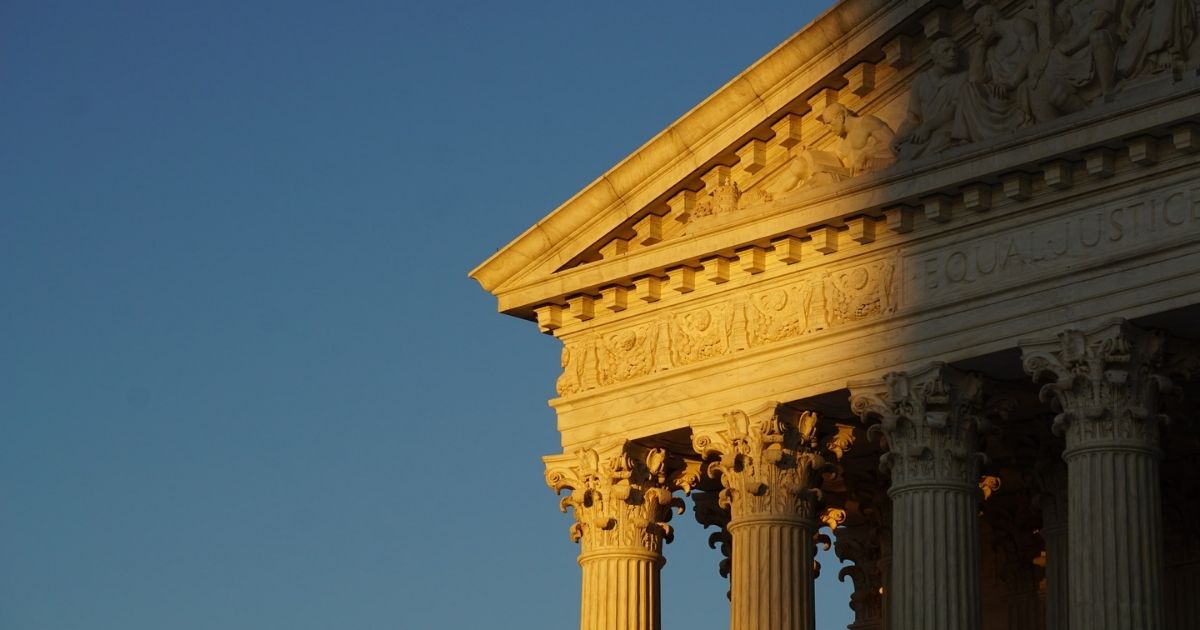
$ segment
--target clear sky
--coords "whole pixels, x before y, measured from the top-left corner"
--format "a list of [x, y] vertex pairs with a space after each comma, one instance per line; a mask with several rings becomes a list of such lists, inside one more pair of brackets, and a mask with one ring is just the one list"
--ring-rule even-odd
[[[539, 456], [559, 450], [551, 408], [560, 345], [528, 323], [495, 314], [495, 300], [465, 276], [470, 269], [814, 17], [824, 5], [777, 1], [733, 4], [708, 0], [644, 2], [122, 1], [3, 0], [0, 7], [0, 626], [6, 630], [194, 630], [501, 628], [560, 630], [575, 625], [579, 578], [566, 517], [543, 481]], [[727, 628], [726, 588], [700, 526], [686, 513], [664, 571], [664, 620], [667, 628]], [[819, 629], [843, 628], [850, 618], [834, 559], [825, 558]]]

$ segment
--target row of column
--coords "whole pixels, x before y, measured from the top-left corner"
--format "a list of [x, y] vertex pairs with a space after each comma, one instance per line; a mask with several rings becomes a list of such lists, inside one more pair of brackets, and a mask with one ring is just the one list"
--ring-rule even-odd
[[[730, 552], [731, 626], [734, 630], [813, 630], [813, 562], [820, 480], [829, 450], [817, 443], [815, 414], [772, 403], [755, 411], [726, 413], [723, 425], [693, 432], [693, 447], [705, 465], [699, 471], [662, 449], [647, 449], [628, 442], [546, 459], [548, 481], [574, 512], [573, 538], [582, 544], [581, 630], [653, 630], [659, 628], [659, 571], [664, 562], [660, 546], [670, 539], [669, 515], [683, 504], [670, 493], [673, 488], [691, 489], [701, 475], [721, 482], [717, 503], [728, 515], [723, 544]], [[1065, 474], [1051, 470], [1042, 502], [1046, 560], [1048, 630], [1160, 630], [1164, 627], [1162, 523], [1159, 479], [1160, 397], [1172, 388], [1163, 366], [1164, 338], [1119, 320], [1092, 331], [1069, 330], [1050, 340], [1022, 343], [1024, 370], [1045, 384], [1040, 395], [1057, 413], [1053, 428], [1066, 437]], [[885, 620], [861, 626], [897, 630], [978, 630], [982, 627], [979, 522], [980, 437], [1003, 411], [988, 395], [982, 378], [938, 362], [920, 369], [849, 385], [852, 409], [887, 446], [880, 466], [890, 477], [891, 537], [879, 582], [886, 583]]]

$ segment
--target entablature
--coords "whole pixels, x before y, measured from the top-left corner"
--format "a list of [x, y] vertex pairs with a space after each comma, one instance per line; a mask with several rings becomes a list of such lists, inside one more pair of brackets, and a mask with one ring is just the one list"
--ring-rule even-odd
[[[1000, 199], [987, 213], [963, 212], [944, 225], [919, 215], [915, 235], [889, 235], [879, 248], [856, 246], [823, 257], [823, 261], [770, 266], [762, 274], [745, 274], [609, 320], [595, 319], [556, 331], [565, 344], [556, 410], [565, 445], [614, 434], [640, 436], [680, 429], [747, 400], [797, 400], [842, 389], [848, 380], [871, 378], [929, 360], [957, 361], [1012, 348], [1019, 338], [1049, 334], [1065, 326], [1117, 316], [1138, 317], [1200, 303], [1200, 164], [1193, 154], [1162, 149], [1157, 164], [1133, 167], [1120, 159], [1112, 176], [1090, 180], [1084, 163], [1071, 172], [1077, 185], [1028, 200]], [[1034, 190], [1050, 185], [1035, 177]]]

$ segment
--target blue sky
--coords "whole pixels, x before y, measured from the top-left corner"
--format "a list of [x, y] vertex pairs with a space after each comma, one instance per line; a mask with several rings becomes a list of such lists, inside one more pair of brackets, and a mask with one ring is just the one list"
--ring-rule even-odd
[[[558, 450], [550, 399], [558, 367], [558, 343], [530, 324], [495, 314], [495, 300], [466, 277], [466, 272], [822, 11], [822, 5], [777, 1], [735, 6], [711, 1], [574, 3], [218, 2], [75, 2], [7, 0], [0, 8], [0, 355], [0, 628], [19, 630], [93, 629], [562, 628], [574, 625], [579, 577], [567, 526], [542, 478], [539, 456]], [[728, 603], [705, 535], [687, 513], [663, 574], [666, 628], [725, 628]], [[828, 560], [819, 628], [841, 627], [850, 617]]]

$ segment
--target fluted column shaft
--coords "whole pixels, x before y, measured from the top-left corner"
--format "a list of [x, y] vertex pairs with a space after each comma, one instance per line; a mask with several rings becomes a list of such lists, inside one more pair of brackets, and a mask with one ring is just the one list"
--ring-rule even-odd
[[663, 563], [662, 555], [635, 548], [581, 554], [579, 561], [582, 571], [582, 588], [580, 622], [580, 630], [615, 630], [634, 629], [657, 630], [660, 626], [660, 568]]
[[813, 538], [817, 524], [808, 520], [780, 518], [745, 518], [732, 520], [729, 527], [733, 540], [731, 578], [731, 629], [812, 629], [815, 625], [815, 613], [813, 585]]
[[570, 530], [572, 539], [581, 544], [580, 565], [582, 574], [580, 630], [657, 630], [660, 626], [660, 569], [666, 563], [661, 553], [662, 544], [671, 540], [671, 528], [668, 524], [673, 506], [682, 509], [682, 501], [671, 496], [666, 452], [661, 449], [646, 449], [627, 442], [621, 442], [603, 449], [582, 449], [575, 454], [543, 458], [547, 466], [546, 481], [556, 492], [571, 491], [561, 502], [561, 509], [573, 509], [575, 521]]
[[1067, 487], [1069, 592], [1068, 621], [1070, 630], [1161, 630], [1166, 627], [1163, 594], [1163, 541], [1159, 471], [1159, 430], [1166, 417], [1158, 413], [1160, 392], [1170, 389], [1170, 381], [1157, 372], [1162, 362], [1163, 337], [1117, 320], [1091, 331], [1067, 330], [1052, 341], [1022, 343], [1024, 366], [1033, 377], [1053, 381], [1043, 387], [1041, 395], [1060, 411], [1053, 427], [1066, 438]]
[[730, 590], [731, 607], [730, 624], [731, 630], [813, 630], [815, 626], [813, 579], [813, 536], [816, 531], [816, 494], [811, 488], [815, 470], [824, 465], [824, 458], [816, 453], [816, 414], [808, 412], [797, 413], [773, 402], [752, 413], [737, 411], [726, 414], [724, 426], [694, 432], [693, 447], [708, 462], [707, 471], [721, 481], [720, 506], [730, 512], [728, 527], [731, 551]]
[[944, 487], [910, 487], [893, 494], [893, 580], [889, 599], [891, 627], [898, 630], [949, 630], [979, 628], [982, 622], [981, 605], [977, 487], [949, 484]]
[[1132, 630], [1165, 628], [1162, 588], [1163, 571], [1161, 505], [1157, 453], [1143, 449], [1114, 447], [1110, 445], [1067, 452], [1068, 480], [1069, 565], [1071, 573], [1069, 584], [1069, 627], [1073, 630], [1113, 629]]
[[852, 408], [862, 417], [881, 421], [871, 429], [884, 434], [888, 449], [880, 464], [891, 473], [892, 522], [891, 575], [887, 594], [890, 630], [979, 630], [982, 625], [979, 527], [977, 518], [979, 490], [978, 428], [985, 423], [982, 412], [982, 380], [976, 375], [963, 373], [937, 362], [914, 372], [888, 374], [883, 381], [850, 384]]

